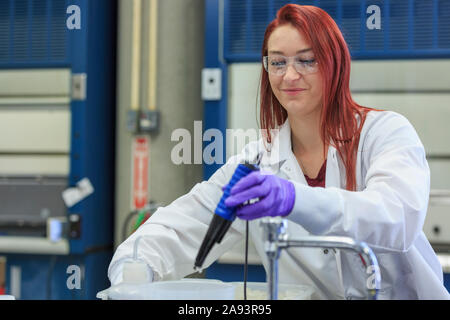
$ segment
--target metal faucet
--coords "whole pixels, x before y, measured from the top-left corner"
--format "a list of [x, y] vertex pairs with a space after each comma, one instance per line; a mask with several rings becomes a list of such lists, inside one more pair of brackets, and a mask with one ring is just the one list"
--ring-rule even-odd
[[278, 300], [278, 260], [282, 249], [286, 249], [290, 247], [313, 247], [350, 250], [355, 251], [362, 256], [367, 267], [372, 266], [372, 272], [368, 272], [368, 278], [374, 274], [374, 285], [367, 288], [367, 298], [370, 300], [376, 300], [381, 280], [378, 263], [375, 255], [366, 243], [362, 242], [358, 242], [353, 239], [348, 237], [322, 236], [310, 236], [293, 239], [289, 239], [287, 232], [287, 220], [279, 217], [267, 217], [261, 220], [261, 225], [263, 229], [263, 236], [265, 240], [265, 251], [269, 261], [268, 284], [268, 293], [271, 300]]

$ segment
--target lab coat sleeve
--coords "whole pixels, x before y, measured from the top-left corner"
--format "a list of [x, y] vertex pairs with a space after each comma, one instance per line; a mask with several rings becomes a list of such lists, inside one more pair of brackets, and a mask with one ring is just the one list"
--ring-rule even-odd
[[[194, 268], [194, 261], [207, 230], [214, 211], [223, 193], [221, 188], [228, 183], [239, 161], [239, 155], [229, 159], [209, 180], [198, 183], [187, 194], [180, 197], [167, 206], [159, 208], [143, 225], [121, 244], [116, 250], [108, 270], [108, 277], [113, 285], [121, 282], [123, 265], [125, 261], [129, 261], [133, 254], [134, 245], [138, 237], [143, 237], [139, 240], [138, 253], [138, 258], [146, 263], [153, 272], [154, 281], [179, 279], [195, 272]], [[203, 267], [206, 268], [237, 243], [242, 237], [245, 227], [240, 219], [236, 219], [220, 244], [215, 245], [206, 259]]]
[[349, 191], [337, 188], [314, 188], [294, 182], [296, 193], [296, 198], [294, 208], [289, 217], [293, 221], [299, 223], [312, 234], [321, 235], [347, 236], [366, 243], [374, 249], [390, 252], [407, 252], [422, 229], [428, 205], [430, 182], [430, 174], [423, 146], [416, 132], [407, 119], [396, 113], [389, 113], [378, 118], [369, 127], [358, 156], [367, 169], [364, 179], [365, 187], [362, 191]]

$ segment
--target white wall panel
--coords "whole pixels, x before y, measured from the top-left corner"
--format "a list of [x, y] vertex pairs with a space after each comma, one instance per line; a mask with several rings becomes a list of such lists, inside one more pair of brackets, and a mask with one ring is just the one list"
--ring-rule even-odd
[[39, 109], [27, 108], [25, 109], [11, 108], [6, 109], [0, 108], [0, 138], [0, 152], [70, 152], [70, 123], [71, 117], [69, 107], [62, 107], [59, 109]]
[[399, 112], [407, 118], [415, 128], [425, 147], [431, 172], [431, 189], [450, 189], [450, 159], [445, 158], [450, 156], [450, 128], [449, 124], [450, 114], [450, 59], [425, 59], [423, 60], [401, 60], [353, 61], [350, 85], [354, 99], [361, 105]]
[[61, 155], [48, 156], [44, 155], [43, 156], [19, 155], [0, 155], [0, 175], [23, 176], [46, 175], [62, 175], [67, 176], [69, 173], [69, 156]]
[[428, 239], [432, 243], [450, 243], [450, 198], [444, 198], [441, 200], [437, 199], [431, 200], [429, 205], [427, 215], [424, 224], [423, 229]]
[[374, 94], [366, 93], [353, 93], [353, 97], [356, 102], [364, 106], [372, 107], [387, 110], [395, 111], [405, 116], [412, 124], [418, 133], [425, 147], [428, 154], [450, 154], [450, 131], [449, 127], [450, 113], [450, 93], [435, 94], [395, 93]]
[[362, 91], [450, 91], [450, 60], [437, 59], [433, 60], [429, 59], [423, 60], [381, 60], [359, 61], [353, 61], [351, 71], [350, 87], [353, 92]]
[[0, 96], [70, 96], [71, 73], [70, 69], [28, 69], [24, 70], [0, 70]]
[[429, 159], [428, 162], [430, 168], [431, 176], [431, 189], [450, 189], [450, 160], [443, 160]]
[[[259, 86], [261, 67], [260, 63], [236, 63], [229, 65], [228, 72], [229, 81], [228, 82], [228, 121], [227, 128], [233, 130], [242, 129], [244, 135], [253, 131], [258, 133], [259, 113]], [[220, 263], [244, 263], [244, 257], [245, 241], [243, 240], [237, 243], [233, 249], [224, 254], [219, 260]], [[237, 139], [231, 141], [227, 138], [227, 148], [226, 155], [227, 159], [231, 156], [240, 152], [245, 145], [244, 141]], [[250, 239], [249, 244], [249, 264], [261, 264], [260, 259], [253, 244]]]
[[13, 70], [0, 70], [0, 174], [11, 175], [69, 175], [69, 164], [71, 121], [70, 102], [71, 88], [71, 69], [15, 69]]
[[[228, 97], [228, 123], [227, 128], [233, 130], [240, 129], [245, 130], [257, 131], [259, 120], [259, 100], [256, 99], [259, 97], [259, 86], [261, 67], [259, 63], [238, 63], [230, 65], [228, 70], [229, 74]], [[244, 142], [234, 138], [234, 144], [227, 138], [227, 159], [231, 156], [241, 151], [245, 144]]]

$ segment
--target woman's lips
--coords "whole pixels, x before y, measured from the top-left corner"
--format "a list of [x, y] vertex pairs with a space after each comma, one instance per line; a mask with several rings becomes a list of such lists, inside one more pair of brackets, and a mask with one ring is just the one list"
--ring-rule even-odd
[[282, 93], [283, 92], [289, 95], [296, 95], [301, 92], [305, 90], [306, 89], [300, 88], [294, 88], [290, 89], [282, 89]]

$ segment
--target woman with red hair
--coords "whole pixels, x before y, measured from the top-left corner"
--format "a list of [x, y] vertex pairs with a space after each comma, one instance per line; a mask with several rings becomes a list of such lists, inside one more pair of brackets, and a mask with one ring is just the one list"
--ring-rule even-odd
[[[267, 216], [281, 216], [289, 219], [288, 232], [292, 237], [314, 235], [350, 237], [368, 243], [377, 257], [381, 274], [380, 299], [448, 299], [449, 295], [443, 284], [442, 268], [422, 229], [427, 210], [430, 187], [430, 175], [423, 145], [409, 121], [400, 114], [363, 107], [353, 101], [349, 88], [351, 58], [346, 42], [332, 18], [321, 8], [289, 4], [281, 8], [266, 30], [262, 47], [260, 100], [261, 104], [261, 126], [267, 134], [258, 141], [249, 143], [241, 154], [228, 160], [209, 180], [195, 186], [189, 193], [156, 212], [149, 220], [118, 248], [109, 269], [110, 282], [116, 283], [121, 280], [121, 266], [130, 255], [136, 237], [143, 234], [153, 236], [141, 239], [145, 246], [141, 254], [155, 280], [179, 278], [192, 272], [193, 260], [206, 232], [211, 215], [238, 163], [260, 161], [261, 170], [252, 172], [234, 185], [225, 203], [227, 207], [236, 209], [237, 218], [220, 244], [212, 249], [204, 265], [208, 266], [241, 239], [245, 229], [244, 221], [248, 221], [253, 243], [267, 269], [267, 262], [262, 235], [257, 219]], [[366, 297], [367, 285], [359, 256], [350, 252], [301, 248], [287, 250], [279, 258], [279, 283], [311, 284], [316, 290], [315, 298], [332, 299], [355, 299]]]

